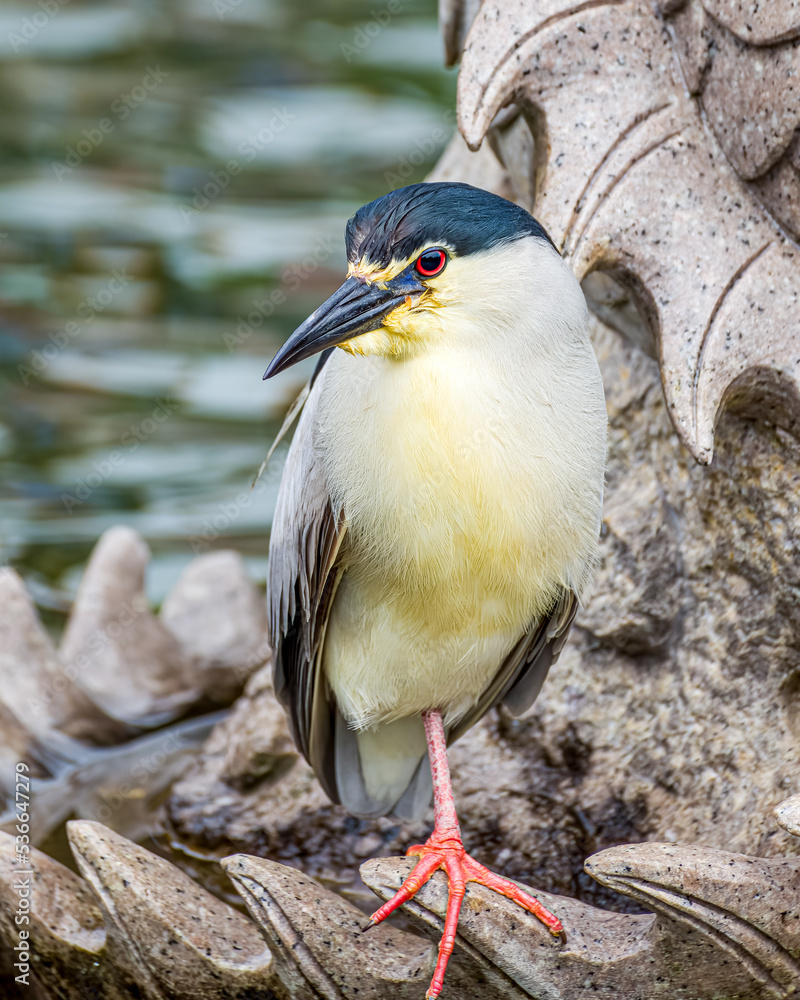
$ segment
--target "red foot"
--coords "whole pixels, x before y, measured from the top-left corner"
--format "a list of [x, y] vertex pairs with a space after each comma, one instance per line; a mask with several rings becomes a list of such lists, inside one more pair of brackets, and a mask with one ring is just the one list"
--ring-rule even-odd
[[468, 881], [475, 881], [511, 899], [530, 912], [546, 925], [554, 936], [565, 936], [561, 922], [536, 899], [520, 889], [511, 881], [493, 873], [466, 853], [458, 829], [435, 831], [425, 844], [410, 847], [406, 854], [420, 857], [415, 867], [396, 894], [372, 915], [368, 927], [379, 923], [405, 902], [412, 898], [440, 867], [446, 871], [449, 881], [449, 895], [444, 930], [440, 943], [436, 968], [425, 1000], [432, 1000], [440, 995], [448, 961], [454, 947], [460, 909]]

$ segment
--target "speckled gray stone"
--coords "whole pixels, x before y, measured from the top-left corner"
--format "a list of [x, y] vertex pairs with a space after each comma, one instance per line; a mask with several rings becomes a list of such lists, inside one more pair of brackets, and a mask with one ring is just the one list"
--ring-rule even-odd
[[150, 552], [141, 538], [130, 528], [119, 526], [107, 531], [97, 543], [84, 573], [59, 651], [63, 667], [75, 676], [75, 684], [84, 691], [111, 716], [130, 727], [154, 725], [173, 718], [199, 697], [192, 660], [175, 637], [149, 609], [144, 589], [144, 575]]
[[71, 845], [81, 873], [95, 892], [105, 918], [107, 962], [122, 969], [141, 986], [148, 998], [192, 1000], [248, 1000], [261, 991], [267, 995], [273, 978], [272, 957], [256, 927], [242, 915], [207, 892], [173, 866], [96, 822], [74, 821], [67, 827]]
[[791, 797], [778, 805], [775, 810], [775, 816], [777, 821], [780, 826], [796, 837], [800, 837], [800, 793]]
[[[14, 836], [0, 831], [0, 946], [9, 952], [20, 943], [20, 929], [27, 931], [34, 977], [55, 997], [92, 997], [98, 1000], [122, 1000], [135, 994], [136, 984], [122, 969], [107, 963], [105, 955], [106, 934], [102, 912], [90, 887], [73, 872], [36, 849], [18, 856]], [[30, 885], [28, 923], [18, 923], [21, 902], [20, 889], [24, 887]]]
[[657, 343], [668, 410], [679, 433], [698, 461], [712, 460], [715, 425], [725, 407], [769, 416], [794, 433], [800, 428], [800, 256], [796, 244], [800, 175], [793, 166], [792, 139], [800, 118], [797, 43], [779, 40], [797, 32], [797, 9], [790, 0], [759, 4], [758, 31], [772, 43], [767, 49], [743, 43], [707, 13], [706, 7], [736, 26], [747, 23], [750, 4], [669, 4], [668, 31], [649, 0], [585, 4], [570, 0], [486, 0], [467, 37], [458, 83], [459, 128], [472, 148], [479, 146], [499, 110], [513, 100], [529, 121], [536, 151], [534, 211], [581, 278], [597, 268], [611, 273], [633, 293]]
[[717, 20], [746, 43], [757, 46], [773, 44], [800, 36], [800, 0], [735, 0], [702, 0], [704, 8]]
[[219, 704], [229, 704], [241, 690], [248, 676], [270, 658], [271, 651], [267, 639], [266, 602], [249, 577], [242, 557], [232, 550], [221, 550], [198, 557], [191, 562], [162, 604], [160, 619], [178, 640], [185, 654], [189, 656], [194, 672], [193, 684], [210, 700]]
[[59, 660], [51, 641], [41, 624], [23, 582], [17, 573], [9, 567], [0, 567], [0, 698], [9, 715], [9, 727], [0, 729], [0, 740], [7, 733], [9, 738], [19, 741], [23, 732], [41, 737], [54, 728], [76, 736], [92, 736], [101, 740], [115, 734], [117, 728], [74, 682]]
[[[365, 913], [303, 873], [259, 857], [236, 855], [222, 862], [255, 922], [205, 892], [167, 862], [96, 823], [72, 823], [68, 834], [85, 881], [39, 852], [30, 853], [33, 890], [29, 928], [35, 987], [41, 983], [62, 1000], [115, 1000], [136, 995], [151, 1000], [279, 1000], [421, 1000], [433, 968], [438, 941], [447, 901], [446, 878], [438, 872], [402, 910], [423, 936], [393, 926], [395, 918], [364, 933]], [[769, 860], [674, 844], [641, 844], [610, 849], [589, 859], [586, 868], [595, 878], [651, 907], [656, 913], [618, 914], [525, 886], [562, 919], [567, 941], [554, 938], [537, 920], [510, 901], [479, 886], [468, 885], [443, 995], [451, 1000], [588, 1000], [599, 997], [633, 1000], [720, 1000], [783, 1000], [800, 985], [800, 860]], [[20, 873], [13, 837], [0, 834], [0, 947], [7, 949], [17, 943]], [[380, 898], [389, 898], [414, 865], [412, 859], [386, 858], [365, 863], [361, 874]]]

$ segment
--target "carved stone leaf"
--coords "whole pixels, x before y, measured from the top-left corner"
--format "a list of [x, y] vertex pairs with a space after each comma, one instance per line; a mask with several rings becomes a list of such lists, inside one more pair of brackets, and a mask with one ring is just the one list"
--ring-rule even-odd
[[[419, 1000], [433, 970], [436, 948], [418, 936], [384, 923], [363, 934], [366, 914], [298, 870], [262, 858], [239, 854], [222, 862], [256, 923], [205, 891], [173, 865], [98, 823], [72, 822], [69, 839], [83, 879], [35, 849], [20, 862], [15, 837], [0, 833], [0, 957], [10, 954], [19, 940], [20, 875], [30, 875], [30, 955], [38, 981], [58, 1000], [119, 1000], [134, 996], [149, 1000], [384, 1000]], [[571, 898], [530, 889], [563, 920], [567, 941], [555, 940], [537, 920], [510, 901], [479, 886], [468, 886], [444, 993], [451, 1000], [589, 1000], [601, 995], [664, 1000], [690, 995], [693, 1000], [786, 1000], [800, 985], [800, 862], [796, 857], [765, 859], [687, 845], [644, 843], [613, 848], [591, 856], [585, 870], [604, 884], [642, 902], [656, 913], [628, 914], [610, 912]], [[403, 908], [406, 918], [439, 941], [447, 903], [447, 881], [439, 872]], [[364, 880], [382, 900], [390, 897], [414, 866], [410, 858], [379, 858], [361, 866]], [[798, 795], [781, 804], [777, 813], [786, 826], [797, 826]]]
[[69, 838], [79, 869], [95, 893], [105, 919], [108, 960], [135, 979], [147, 1000], [163, 1000], [175, 996], [186, 1000], [246, 1000], [260, 994], [268, 998], [273, 976], [271, 955], [256, 928], [246, 918], [210, 894], [169, 863], [98, 823], [73, 820], [68, 826]]
[[[800, 122], [800, 47], [792, 44], [755, 49], [746, 45], [707, 15], [701, 31], [714, 49], [714, 57], [710, 59], [706, 78], [702, 83], [702, 100], [709, 122], [727, 157], [742, 178], [752, 181], [776, 164], [786, 151]], [[680, 19], [677, 23], [679, 35], [684, 22]]]
[[[17, 854], [15, 837], [0, 831], [0, 950], [10, 954], [19, 941], [21, 928], [29, 933], [33, 970], [52, 996], [60, 998], [78, 995], [104, 1000], [122, 1000], [135, 994], [135, 986], [131, 978], [105, 961], [106, 934], [102, 914], [88, 885], [61, 864], [35, 849], [22, 856]], [[28, 923], [16, 922], [21, 899], [20, 887], [30, 883]]]
[[435, 964], [435, 954], [431, 946], [418, 938], [383, 924], [363, 934], [366, 916], [352, 905], [298, 871], [265, 859], [244, 855], [236, 855], [223, 860], [223, 867], [244, 899], [252, 915], [262, 928], [274, 956], [276, 979], [273, 989], [284, 1000], [313, 1000], [317, 997], [335, 1000], [356, 996], [362, 1000], [380, 1000], [390, 987], [395, 1000], [412, 1000], [421, 996]]
[[[707, 14], [695, 1], [666, 24], [646, 0], [609, 0], [605, 3], [580, 3], [568, 0], [487, 0], [468, 34], [459, 80], [459, 126], [470, 147], [477, 149], [499, 110], [513, 101], [521, 107], [534, 134], [536, 174], [534, 210], [581, 279], [593, 270], [606, 270], [632, 291], [657, 342], [665, 393], [675, 427], [698, 461], [712, 460], [715, 419], [729, 405], [776, 420], [794, 432], [800, 425], [800, 251], [760, 202], [757, 188], [735, 173], [734, 148], [747, 157], [749, 178], [773, 168], [777, 158], [793, 155], [792, 138], [796, 122], [795, 43], [763, 50], [730, 39], [735, 55], [721, 56], [705, 33]], [[730, 132], [730, 161], [705, 119], [701, 100], [686, 93], [690, 73], [709, 59], [710, 101], [725, 104], [724, 89], [714, 88], [716, 58], [724, 80], [725, 58], [747, 61], [747, 72], [740, 66], [736, 77], [770, 74], [783, 82], [769, 107], [754, 83], [751, 105], [728, 106], [717, 128]], [[743, 136], [741, 123], [748, 113], [763, 126]], [[797, 26], [789, 14], [779, 24], [778, 37]], [[707, 78], [697, 71], [698, 87]]]
[[[603, 851], [587, 861], [587, 871], [599, 880], [657, 910], [658, 915], [614, 913], [525, 886], [563, 921], [567, 943], [555, 942], [535, 919], [508, 901], [479, 886], [469, 886], [459, 922], [456, 952], [503, 972], [533, 998], [584, 1000], [598, 996], [647, 997], [651, 1000], [673, 1000], [685, 990], [686, 976], [691, 975], [691, 1000], [717, 1000], [721, 997], [752, 1000], [786, 996], [800, 982], [793, 970], [797, 964], [787, 949], [785, 925], [796, 923], [796, 861], [767, 861], [746, 857], [693, 847], [641, 844]], [[447, 901], [446, 877], [436, 874], [404, 908], [405, 913], [422, 926], [441, 934]], [[412, 868], [409, 860], [379, 859], [362, 865], [362, 878], [383, 899], [389, 898]], [[766, 870], [770, 899], [763, 907], [753, 889]], [[715, 921], [714, 905], [727, 905], [730, 911]], [[775, 910], [775, 897], [782, 893], [783, 924]], [[692, 919], [694, 908], [700, 912], [700, 919]]]
[[703, 0], [703, 5], [710, 14], [743, 41], [755, 45], [764, 45], [794, 38], [800, 35], [800, 0], [727, 0]]
[[763, 859], [692, 846], [665, 844], [637, 844], [608, 849], [586, 861], [586, 870], [597, 880], [639, 900], [646, 905], [699, 930], [727, 952], [761, 984], [765, 996], [782, 997], [794, 992], [800, 982], [800, 914], [793, 908], [800, 889], [800, 861], [796, 859]]

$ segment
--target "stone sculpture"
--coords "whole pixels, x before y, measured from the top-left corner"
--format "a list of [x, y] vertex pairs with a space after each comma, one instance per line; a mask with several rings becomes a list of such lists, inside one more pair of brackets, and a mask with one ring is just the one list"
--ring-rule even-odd
[[[670, 414], [679, 435], [700, 462], [712, 460], [715, 421], [725, 407], [772, 419], [795, 431], [800, 417], [800, 130], [800, 8], [791, 0], [754, 3], [713, 0], [663, 0], [658, 9], [648, 0], [615, 0], [589, 4], [566, 0], [486, 0], [465, 39], [458, 86], [459, 127], [471, 149], [478, 147], [499, 111], [512, 101], [522, 110], [533, 136], [534, 211], [581, 278], [596, 269], [612, 274], [633, 293], [655, 343]], [[444, 18], [451, 58], [458, 52], [470, 5], [449, 0]]]
[[[351, 998], [418, 1000], [435, 962], [435, 946], [416, 934], [383, 925], [363, 936], [364, 913], [300, 872], [261, 858], [237, 854], [222, 863], [250, 912], [253, 921], [214, 897], [169, 863], [97, 823], [72, 822], [69, 840], [83, 879], [35, 849], [21, 861], [13, 837], [0, 833], [0, 942], [9, 954], [19, 942], [19, 871], [30, 868], [29, 939], [19, 959], [52, 996], [72, 1000], [93, 996], [110, 1000], [135, 995], [151, 1000], [270, 1000], [343, 1000]], [[664, 844], [644, 844], [607, 850], [586, 862], [593, 876], [646, 903], [657, 914], [612, 914], [565, 897], [541, 893], [543, 902], [559, 911], [567, 933], [566, 945], [554, 940], [534, 918], [479, 886], [468, 889], [446, 995], [456, 1000], [610, 996], [753, 1000], [788, 997], [800, 981], [800, 861], [750, 858], [726, 852]], [[439, 935], [446, 905], [446, 882], [440, 872], [407, 907], [409, 918], [421, 929]], [[363, 878], [382, 899], [391, 895], [413, 864], [406, 859], [382, 859], [364, 864]], [[778, 818], [786, 826], [800, 830], [800, 796], [781, 805]]]

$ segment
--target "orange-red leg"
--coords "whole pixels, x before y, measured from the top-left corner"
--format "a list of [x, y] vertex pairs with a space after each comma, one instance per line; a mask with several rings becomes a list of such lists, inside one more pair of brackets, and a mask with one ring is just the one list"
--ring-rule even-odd
[[412, 898], [440, 867], [446, 871], [449, 882], [449, 894], [444, 930], [439, 947], [437, 964], [425, 999], [432, 1000], [440, 995], [448, 961], [454, 949], [459, 914], [468, 881], [474, 881], [508, 897], [533, 914], [556, 936], [564, 936], [561, 922], [532, 896], [518, 888], [513, 882], [493, 873], [466, 853], [462, 841], [454, 803], [447, 759], [445, 734], [441, 715], [437, 710], [423, 713], [433, 779], [435, 815], [434, 832], [424, 845], [415, 845], [406, 852], [410, 856], [418, 856], [419, 860], [396, 894], [372, 915], [368, 927], [379, 923], [405, 902]]

